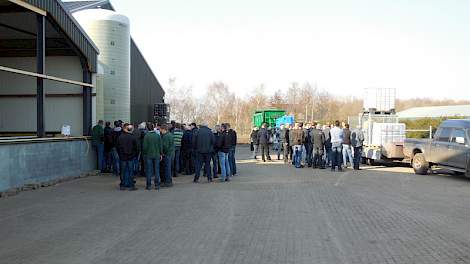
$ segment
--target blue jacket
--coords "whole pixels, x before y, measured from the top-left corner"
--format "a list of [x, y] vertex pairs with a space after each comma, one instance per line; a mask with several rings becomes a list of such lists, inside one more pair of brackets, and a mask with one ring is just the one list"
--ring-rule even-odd
[[207, 127], [205, 126], [201, 126], [198, 130], [194, 132], [193, 139], [193, 149], [199, 153], [206, 154], [211, 153], [214, 151], [215, 139], [214, 135], [211, 130]]

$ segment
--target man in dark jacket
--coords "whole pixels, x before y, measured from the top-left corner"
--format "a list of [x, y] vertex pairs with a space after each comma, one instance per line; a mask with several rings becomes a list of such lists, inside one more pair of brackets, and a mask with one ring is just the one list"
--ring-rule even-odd
[[256, 160], [259, 147], [258, 133], [259, 131], [257, 127], [254, 127], [252, 132], [250, 136], [252, 144], [253, 144], [253, 158]]
[[261, 128], [258, 132], [258, 141], [261, 147], [261, 153], [263, 162], [266, 162], [266, 158], [269, 161], [271, 161], [271, 158], [269, 152], [269, 141], [270, 135], [268, 130], [267, 129], [267, 124], [265, 123], [263, 123]]
[[[307, 123], [304, 129], [304, 140], [305, 156], [305, 162], [308, 167], [312, 167], [313, 159], [312, 160], [313, 143], [310, 132], [311, 132], [312, 128], [312, 125], [309, 123]], [[314, 128], [316, 125], [316, 123], [314, 123]]]
[[357, 128], [351, 132], [351, 146], [353, 147], [354, 151], [354, 158], [353, 156], [354, 162], [354, 167], [353, 165], [354, 170], [360, 170], [359, 165], [360, 161], [362, 157], [362, 151], [364, 139], [364, 135], [362, 131], [362, 127], [361, 126], [357, 126]]
[[114, 147], [112, 134], [113, 130], [111, 127], [111, 124], [109, 121], [105, 122], [104, 135], [104, 148], [105, 168], [105, 172], [111, 172], [112, 166], [112, 156], [111, 152], [113, 148]]
[[121, 176], [120, 169], [120, 161], [117, 149], [117, 145], [119, 137], [122, 133], [122, 125], [119, 121], [115, 121], [114, 123], [114, 127], [112, 132], [110, 140], [112, 141], [111, 157], [112, 159], [113, 172], [115, 176]]
[[132, 191], [137, 189], [134, 184], [133, 175], [133, 161], [137, 154], [138, 149], [137, 142], [135, 138], [129, 131], [129, 124], [125, 123], [123, 127], [123, 133], [119, 136], [117, 144], [117, 150], [121, 164], [120, 169], [121, 167], [121, 180], [120, 189], [123, 190], [128, 189]]
[[288, 163], [289, 159], [289, 151], [290, 147], [289, 142], [289, 131], [290, 125], [288, 124], [284, 124], [286, 125], [281, 125], [280, 138], [280, 143], [282, 144], [283, 150], [283, 155], [284, 163]]
[[196, 169], [195, 176], [193, 181], [196, 183], [199, 181], [202, 163], [204, 163], [205, 174], [206, 174], [209, 182], [212, 182], [212, 178], [210, 166], [211, 153], [213, 152], [214, 148], [215, 141], [214, 136], [212, 132], [208, 127], [207, 123], [203, 123], [198, 130], [194, 133], [193, 138], [193, 149], [196, 151], [199, 158], [198, 162], [196, 162]]
[[313, 143], [313, 168], [316, 168], [325, 169], [323, 158], [325, 143], [325, 136], [319, 124], [317, 124], [310, 132]]
[[343, 163], [345, 168], [347, 168], [347, 161], [349, 160], [351, 166], [353, 166], [352, 148], [351, 145], [351, 132], [349, 128], [349, 124], [344, 124], [343, 131], [342, 153], [343, 157]]
[[218, 174], [221, 169], [219, 165], [219, 160], [218, 156], [219, 148], [217, 143], [221, 134], [221, 126], [217, 125], [216, 125], [213, 132], [214, 136], [214, 140], [215, 144], [214, 145], [214, 150], [211, 154], [213, 178], [218, 178]]
[[104, 130], [103, 128], [104, 124], [103, 120], [99, 120], [97, 125], [95, 125], [92, 129], [92, 145], [96, 152], [97, 160], [98, 164], [97, 168], [102, 174], [104, 171], [105, 162], [104, 157]]
[[200, 165], [196, 164], [200, 161], [200, 157], [198, 157], [198, 155], [197, 151], [195, 147], [194, 141], [194, 137], [198, 130], [196, 123], [191, 123], [190, 128], [191, 126], [192, 138], [193, 139], [192, 143], [191, 162], [192, 169], [195, 173], [196, 167], [200, 167], [203, 165]]
[[325, 146], [326, 160], [326, 164], [328, 167], [332, 165], [332, 150], [331, 137], [330, 133], [331, 127], [330, 123], [328, 122], [326, 126], [323, 129], [323, 130], [325, 137]]
[[231, 172], [231, 175], [235, 176], [237, 174], [236, 161], [236, 157], [235, 157], [237, 141], [237, 135], [236, 131], [232, 129], [229, 123], [226, 123], [226, 128], [228, 131], [229, 138], [231, 147], [230, 146], [229, 156], [229, 160]]
[[190, 127], [186, 127], [183, 135], [181, 148], [183, 159], [183, 163], [184, 171], [186, 175], [190, 175], [193, 173], [192, 160], [192, 149], [193, 151], [192, 136], [193, 134]]
[[231, 170], [230, 165], [229, 158], [229, 154], [232, 143], [230, 138], [229, 133], [225, 124], [221, 124], [221, 130], [218, 138], [217, 139], [216, 145], [218, 150], [218, 155], [220, 163], [221, 169], [221, 176], [220, 181], [222, 182], [226, 181], [230, 181]]

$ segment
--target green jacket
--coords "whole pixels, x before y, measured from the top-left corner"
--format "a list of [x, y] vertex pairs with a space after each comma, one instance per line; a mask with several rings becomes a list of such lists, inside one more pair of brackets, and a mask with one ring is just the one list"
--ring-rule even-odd
[[163, 155], [173, 155], [175, 150], [174, 138], [172, 133], [168, 132], [162, 137], [162, 143]]
[[156, 131], [152, 131], [147, 133], [144, 137], [143, 142], [143, 149], [142, 151], [144, 158], [153, 159], [159, 159], [162, 154], [162, 141], [160, 135], [155, 132]]
[[97, 125], [92, 128], [92, 144], [96, 144], [95, 145], [100, 143], [104, 143], [104, 129], [102, 126], [98, 125]]

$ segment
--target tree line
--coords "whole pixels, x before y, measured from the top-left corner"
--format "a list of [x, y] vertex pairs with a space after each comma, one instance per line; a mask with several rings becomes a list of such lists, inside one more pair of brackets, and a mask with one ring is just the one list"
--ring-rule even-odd
[[[363, 102], [361, 97], [341, 96], [320, 89], [308, 82], [301, 84], [293, 81], [286, 90], [277, 89], [273, 92], [262, 84], [252, 89], [248, 96], [238, 96], [231, 90], [227, 84], [221, 81], [211, 83], [201, 97], [195, 97], [191, 86], [179, 86], [175, 79], [170, 79], [168, 88], [166, 90], [165, 101], [171, 105], [171, 119], [181, 123], [200, 122], [207, 121], [211, 126], [222, 123], [230, 123], [235, 130], [241, 135], [248, 135], [252, 129], [252, 116], [255, 110], [266, 108], [278, 108], [286, 110], [289, 115], [293, 115], [297, 121], [317, 121], [346, 120], [352, 116], [357, 116], [362, 109]], [[466, 104], [470, 104], [469, 100], [434, 99], [424, 98], [402, 99], [396, 99], [396, 111], [401, 111], [413, 107]]]

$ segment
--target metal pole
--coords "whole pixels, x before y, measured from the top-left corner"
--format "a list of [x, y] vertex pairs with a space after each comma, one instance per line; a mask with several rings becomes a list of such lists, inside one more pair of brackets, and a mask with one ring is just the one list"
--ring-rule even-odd
[[[37, 35], [36, 39], [37, 43], [36, 47], [37, 63], [37, 74], [45, 74], [45, 18], [42, 14], [37, 14]], [[37, 92], [36, 96], [37, 112], [37, 137], [45, 137], [45, 123], [44, 104], [45, 100], [44, 85], [44, 79], [41, 77], [37, 77]]]
[[432, 131], [432, 126], [430, 126], [429, 129], [429, 139], [432, 139], [433, 138]]
[[[92, 101], [91, 88], [86, 86], [83, 86], [83, 136], [87, 136], [91, 135], [92, 119]], [[84, 67], [83, 72], [83, 82], [86, 83], [91, 83], [91, 74], [88, 70], [88, 69]]]

